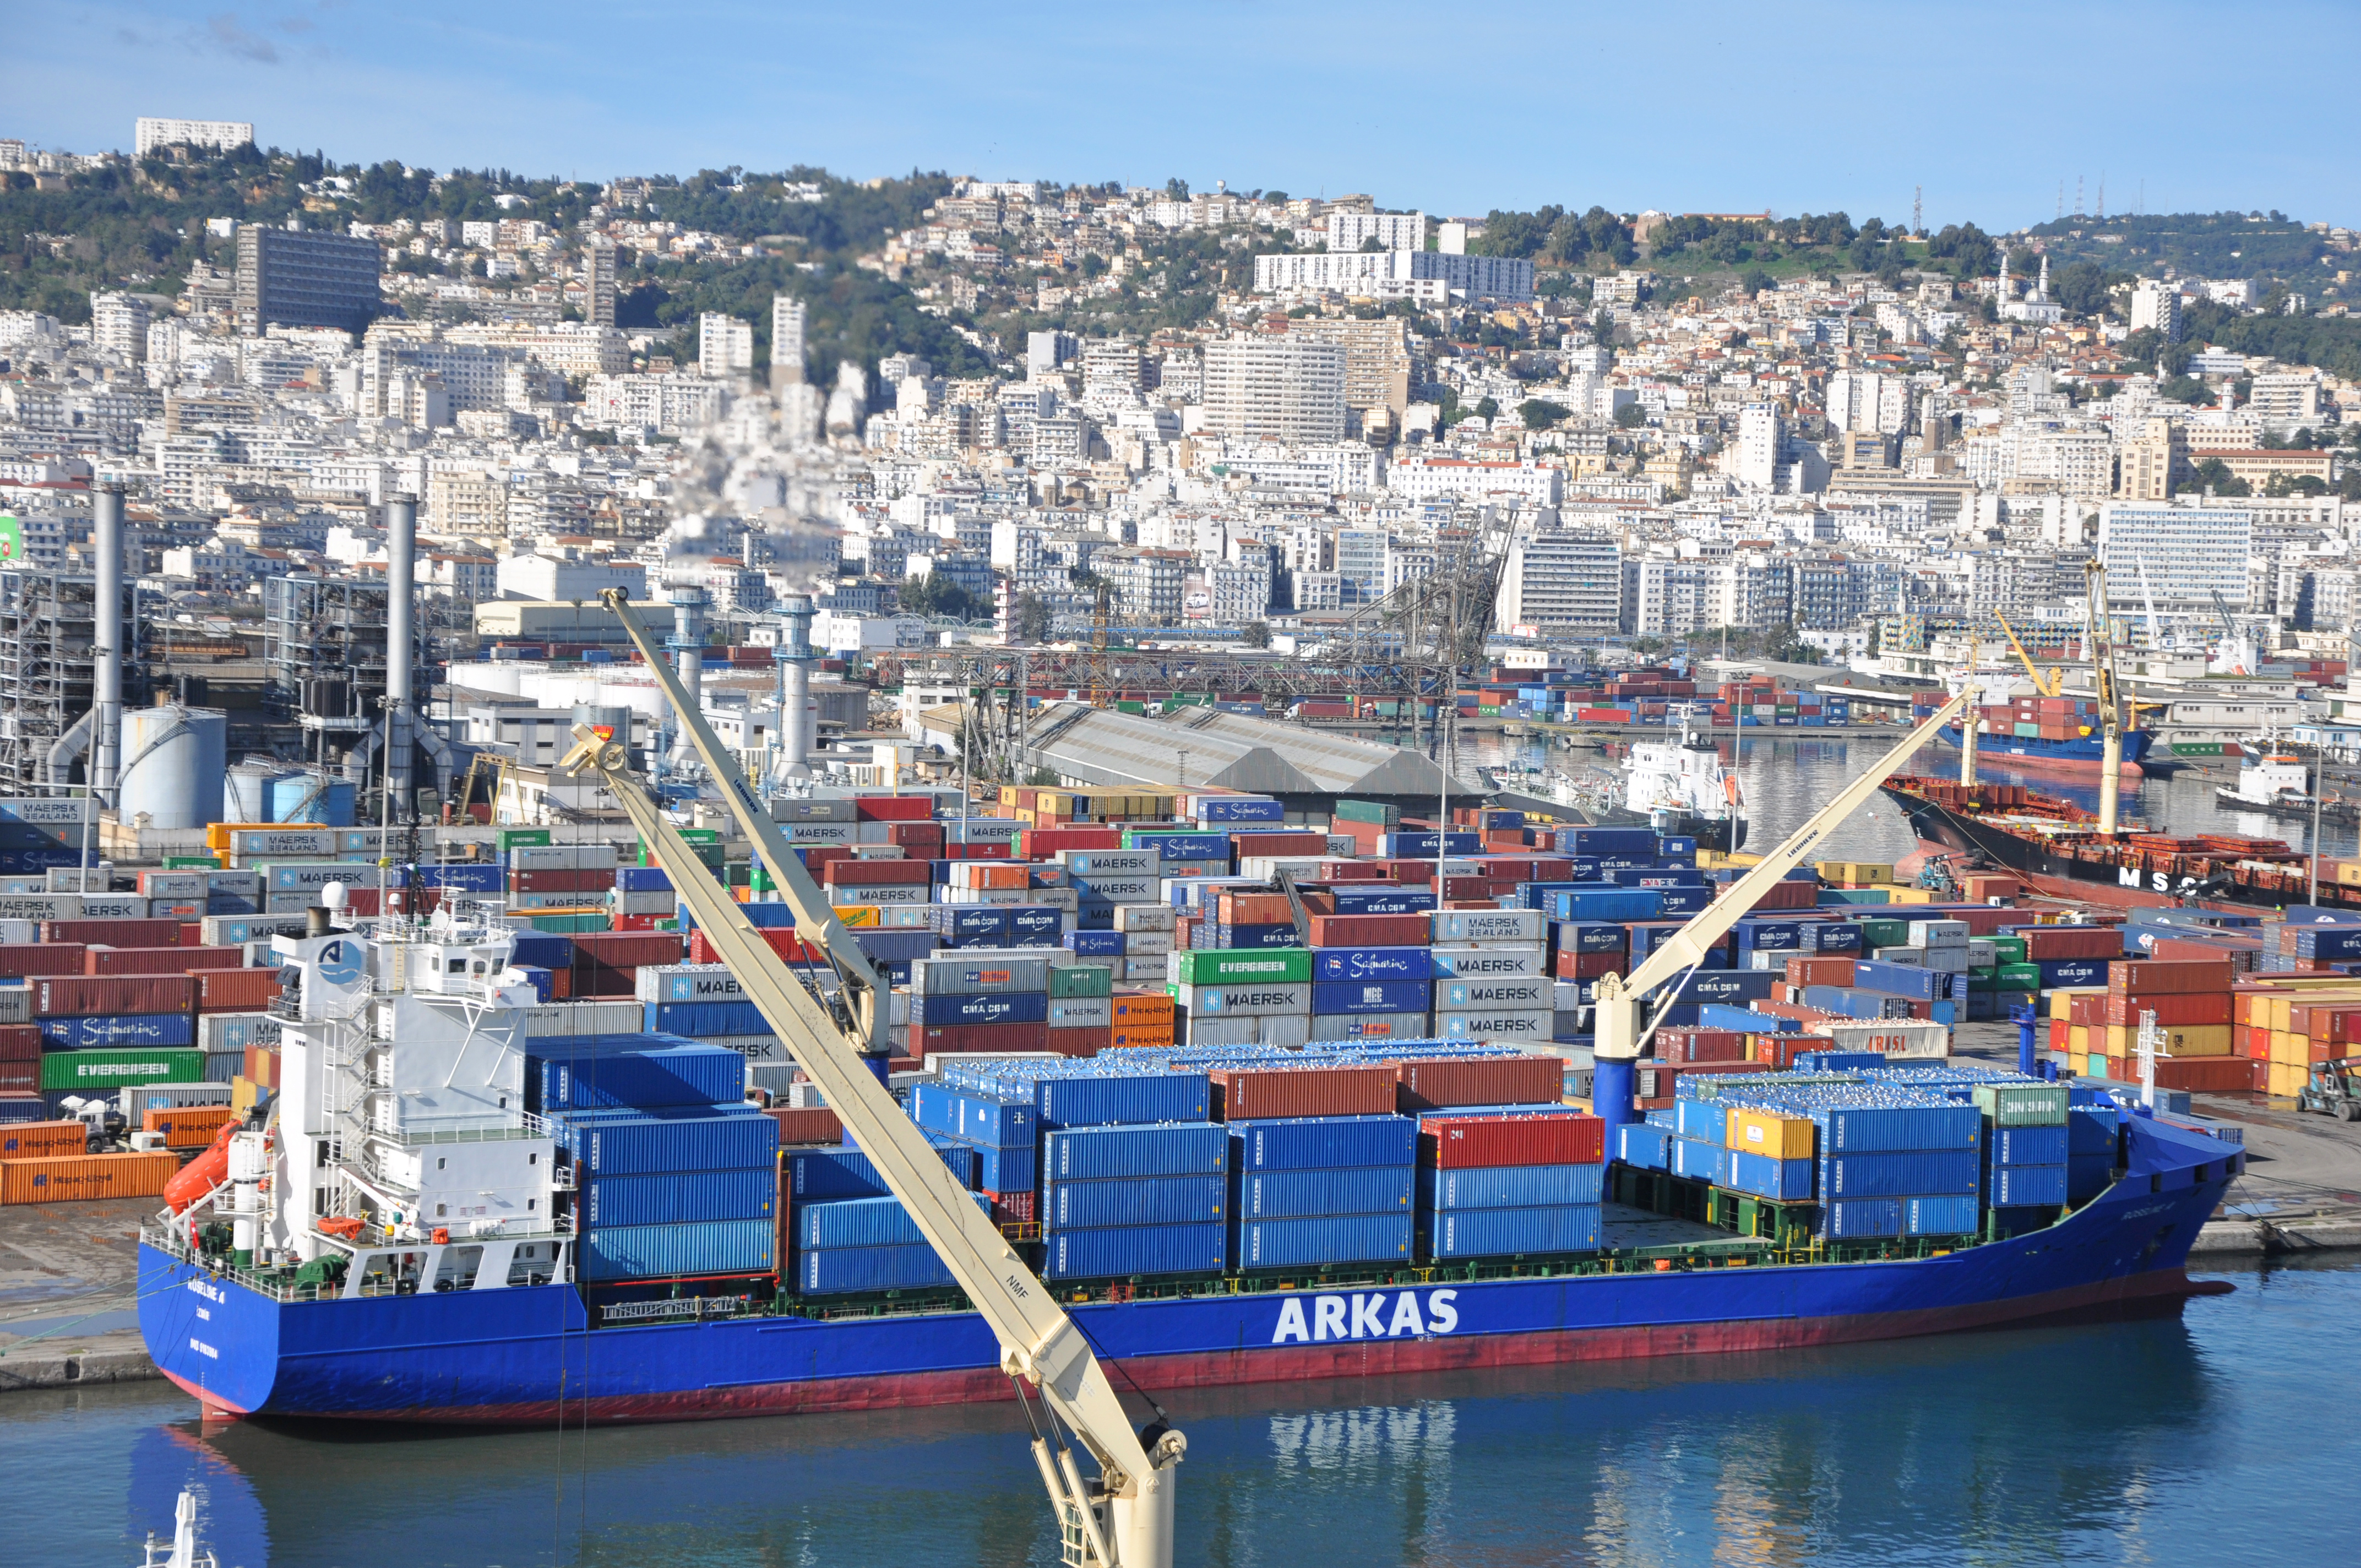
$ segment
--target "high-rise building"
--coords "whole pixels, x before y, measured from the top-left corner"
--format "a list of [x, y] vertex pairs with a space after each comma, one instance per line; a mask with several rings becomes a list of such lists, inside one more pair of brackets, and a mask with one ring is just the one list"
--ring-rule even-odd
[[1211, 342], [1205, 348], [1203, 402], [1207, 430], [1236, 440], [1267, 440], [1296, 444], [1340, 441], [1346, 432], [1345, 390], [1347, 352], [1344, 345], [1314, 341], [1291, 334], [1230, 337]]
[[358, 334], [364, 332], [379, 309], [380, 249], [376, 241], [337, 234], [246, 224], [238, 229], [235, 302], [241, 334], [258, 337], [271, 324], [338, 328]]
[[137, 363], [145, 360], [151, 312], [145, 297], [119, 292], [92, 294], [92, 323], [93, 346], [121, 355], [127, 362]]
[[1309, 317], [1290, 322], [1289, 330], [1320, 341], [1340, 344], [1346, 349], [1345, 401], [1347, 408], [1362, 411], [1384, 406], [1400, 414], [1407, 409], [1412, 366], [1407, 324], [1400, 316], [1371, 319]]
[[2119, 435], [2114, 489], [2115, 497], [2127, 500], [2161, 502], [2169, 499], [2176, 484], [2185, 477], [2189, 464], [2185, 428], [2179, 420], [2153, 416], [2142, 422], [2136, 431]]
[[2167, 344], [2180, 341], [2181, 334], [2181, 302], [2178, 286], [2167, 281], [2145, 279], [2135, 286], [2131, 302], [2130, 323], [2131, 330], [2155, 329]]
[[698, 356], [699, 373], [707, 378], [722, 378], [751, 373], [753, 364], [753, 338], [752, 323], [719, 313], [704, 313], [699, 315]]
[[1424, 213], [1389, 214], [1332, 212], [1326, 216], [1327, 247], [1332, 252], [1362, 250], [1369, 240], [1377, 240], [1377, 247], [1385, 250], [1423, 251], [1427, 237], [1427, 220]]
[[1528, 533], [1521, 532], [1510, 547], [1496, 606], [1496, 627], [1507, 632], [1522, 626], [1536, 629], [1614, 630], [1622, 616], [1623, 570], [1616, 539], [1546, 526]]
[[1784, 433], [1783, 418], [1776, 405], [1765, 403], [1746, 406], [1741, 412], [1738, 443], [1738, 474], [1739, 482], [1752, 488], [1767, 490], [1775, 488], [1783, 452]]
[[774, 390], [805, 380], [805, 349], [807, 313], [804, 301], [784, 293], [774, 295], [772, 312], [770, 380]]
[[582, 262], [586, 298], [584, 303], [585, 319], [591, 326], [614, 327], [617, 290], [617, 249], [612, 243], [598, 236], [587, 240]]
[[155, 149], [179, 145], [228, 150], [254, 142], [253, 123], [139, 116], [135, 123], [135, 156], [143, 158]]
[[2116, 501], [2100, 507], [2099, 559], [2107, 569], [2109, 600], [2128, 606], [2143, 606], [2150, 597], [2159, 605], [2210, 610], [2216, 591], [2235, 609], [2246, 605], [2254, 514], [2243, 507], [2159, 504]]

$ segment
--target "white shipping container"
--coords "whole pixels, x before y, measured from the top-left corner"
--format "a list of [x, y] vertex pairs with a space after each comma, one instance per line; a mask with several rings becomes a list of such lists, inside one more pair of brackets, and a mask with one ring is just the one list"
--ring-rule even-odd
[[[1148, 957], [1162, 955], [1173, 949], [1174, 933], [1170, 931], [1143, 931], [1124, 932], [1126, 938], [1125, 957]], [[1118, 910], [1139, 906], [1119, 905]]]
[[82, 892], [86, 890], [102, 893], [111, 891], [112, 861], [98, 860], [87, 869], [87, 879], [85, 883], [85, 869], [80, 866], [50, 868], [47, 873], [47, 890], [52, 892]]
[[1921, 969], [1927, 968], [1927, 949], [1908, 947], [1888, 947], [1873, 949], [1871, 956], [1872, 961]]
[[856, 861], [899, 861], [910, 858], [906, 847], [890, 842], [878, 842], [862, 841], [853, 846], [852, 859]]
[[614, 889], [608, 894], [608, 906], [617, 913], [624, 915], [648, 915], [665, 916], [674, 914], [676, 906], [676, 894], [669, 890], [623, 892]]
[[1546, 942], [1546, 917], [1539, 910], [1436, 910], [1432, 916], [1434, 939], [1440, 943], [1466, 944], [1485, 942], [1527, 944]]
[[35, 894], [0, 894], [0, 918], [25, 919], [38, 921], [78, 918], [82, 915], [83, 900], [80, 894], [38, 893]]
[[1288, 1049], [1301, 1048], [1310, 1042], [1312, 1017], [1307, 1014], [1266, 1014], [1257, 1018], [1256, 1045]]
[[1127, 956], [1116, 961], [1117, 976], [1126, 981], [1160, 981], [1167, 979], [1170, 954], [1136, 957]]
[[1128, 904], [1118, 905], [1114, 912], [1114, 928], [1130, 935], [1143, 933], [1172, 933], [1176, 927], [1178, 912], [1167, 903]]
[[1554, 1007], [1544, 1007], [1525, 1009], [1438, 1010], [1433, 1016], [1433, 1031], [1435, 1037], [1449, 1040], [1548, 1041], [1554, 1029]]
[[1111, 1026], [1113, 1019], [1113, 1003], [1111, 998], [1094, 998], [1052, 999], [1049, 1004], [1049, 1026], [1054, 1028], [1091, 1027]]
[[1434, 946], [1430, 950], [1435, 976], [1462, 979], [1537, 977], [1549, 973], [1545, 947], [1518, 943], [1453, 943]]
[[18, 1025], [33, 1022], [32, 1003], [33, 991], [29, 985], [11, 983], [0, 986], [0, 1025]]
[[726, 965], [719, 964], [644, 965], [634, 970], [635, 999], [642, 1003], [658, 1003], [744, 999], [745, 992]]
[[202, 900], [208, 892], [205, 872], [191, 871], [143, 871], [137, 873], [137, 892], [151, 899]]
[[81, 894], [82, 918], [97, 919], [143, 918], [147, 916], [150, 901], [135, 894]]
[[1229, 1016], [1290, 1013], [1310, 1014], [1311, 983], [1248, 983], [1216, 985], [1180, 985], [1176, 990], [1175, 1003], [1193, 1019], [1201, 1015]]
[[971, 888], [953, 885], [943, 891], [942, 902], [961, 905], [1007, 906], [1028, 905], [1034, 904], [1033, 890], [1016, 888], [1004, 889]]
[[185, 923], [201, 920], [207, 912], [207, 901], [202, 897], [193, 899], [146, 898], [143, 913], [147, 918], [179, 920]]
[[857, 889], [839, 889], [839, 893], [857, 891], [861, 902], [872, 905], [923, 905], [931, 902], [932, 888], [927, 884], [891, 884], [864, 886]]
[[281, 1020], [268, 1013], [200, 1014], [197, 1019], [198, 1047], [209, 1052], [240, 1051], [249, 1046], [277, 1044], [280, 1039]]
[[36, 943], [39, 940], [39, 921], [21, 918], [0, 918], [0, 943], [16, 944]]
[[1556, 1009], [1555, 981], [1544, 975], [1510, 978], [1437, 980], [1434, 984], [1434, 1007], [1439, 1011], [1477, 1011], [1488, 1009]]
[[274, 935], [301, 936], [307, 927], [307, 918], [302, 913], [224, 916], [207, 916], [200, 922], [202, 941], [208, 946], [235, 946], [266, 939]]
[[525, 1009], [524, 1034], [529, 1037], [636, 1034], [642, 1030], [644, 1015], [641, 1003], [635, 1000], [609, 999], [540, 1004]]
[[1118, 878], [1144, 878], [1154, 874], [1159, 863], [1159, 856], [1148, 850], [1061, 850], [1056, 852], [1056, 860], [1072, 876], [1089, 879], [1112, 877]]
[[931, 929], [935, 905], [928, 903], [907, 905], [888, 905], [879, 908], [878, 927], [898, 929]]
[[1126, 875], [1089, 873], [1074, 875], [1067, 890], [1074, 894], [1078, 900], [1086, 897], [1118, 904], [1151, 904], [1160, 902], [1159, 879], [1153, 875]]
[[850, 846], [855, 843], [859, 825], [852, 822], [804, 821], [790, 825], [785, 835], [790, 845], [835, 846]]
[[1923, 948], [1964, 948], [1970, 940], [1971, 929], [1965, 921], [1949, 919], [1909, 921], [1909, 946]]
[[1428, 1014], [1421, 1013], [1313, 1014], [1310, 1020], [1309, 1038], [1312, 1040], [1363, 1040], [1379, 1042], [1429, 1038]]
[[0, 799], [0, 818], [46, 827], [70, 826], [77, 827], [82, 822], [86, 806], [82, 798], [49, 796]]
[[857, 807], [851, 797], [804, 798], [774, 796], [768, 803], [769, 813], [774, 822], [795, 825], [851, 823], [857, 820]]
[[230, 854], [243, 858], [275, 856], [280, 857], [331, 856], [338, 852], [334, 829], [324, 828], [309, 829], [277, 828], [233, 828], [228, 835]]
[[1833, 1020], [1814, 1025], [1814, 1032], [1828, 1035], [1834, 1049], [1841, 1051], [1882, 1051], [1893, 1056], [1917, 1058], [1939, 1058], [1950, 1056], [1951, 1032], [1948, 1026], [1933, 1021], [1902, 1020], [1855, 1021]]
[[1239, 875], [1253, 883], [1271, 883], [1283, 871], [1301, 882], [1317, 878], [1322, 863], [1322, 856], [1248, 856], [1240, 859]]

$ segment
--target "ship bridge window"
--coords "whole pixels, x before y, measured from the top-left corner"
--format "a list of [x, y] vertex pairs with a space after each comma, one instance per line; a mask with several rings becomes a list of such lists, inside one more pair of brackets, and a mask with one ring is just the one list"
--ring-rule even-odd
[[455, 958], [447, 960], [446, 972], [455, 974], [467, 972], [467, 960], [462, 958]]
[[484, 1248], [480, 1245], [445, 1247], [436, 1268], [433, 1288], [439, 1292], [472, 1288], [482, 1262]]

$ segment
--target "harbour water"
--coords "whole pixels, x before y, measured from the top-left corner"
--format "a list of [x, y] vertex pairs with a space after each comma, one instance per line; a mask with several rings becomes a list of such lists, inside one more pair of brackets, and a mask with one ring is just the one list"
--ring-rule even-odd
[[[2361, 1425], [2351, 1420], [2345, 1382], [2318, 1362], [2361, 1312], [2361, 1266], [2331, 1265], [2226, 1272], [2234, 1294], [2192, 1301], [2180, 1319], [1976, 1334], [1795, 1353], [1175, 1395], [1171, 1413], [1188, 1433], [1179, 1562], [1241, 1568], [1265, 1564], [1948, 1564], [1960, 1563], [2349, 1564], [2353, 1529], [2338, 1478], [2361, 1466]], [[0, 1410], [0, 1473], [10, 1476], [9, 1559], [45, 1565], [134, 1563], [148, 1530], [169, 1535], [174, 1497], [188, 1483], [203, 1488], [210, 1544], [225, 1568], [420, 1568], [598, 1564], [1054, 1564], [1057, 1547], [1013, 1406], [588, 1431], [379, 1431], [335, 1427], [200, 1426], [185, 1395], [153, 1384], [11, 1396]]]

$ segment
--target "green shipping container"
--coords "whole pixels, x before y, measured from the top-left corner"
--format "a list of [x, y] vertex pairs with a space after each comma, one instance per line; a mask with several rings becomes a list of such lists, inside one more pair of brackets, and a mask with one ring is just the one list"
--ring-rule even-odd
[[1999, 963], [2004, 966], [2023, 964], [2026, 962], [2026, 943], [2024, 938], [2012, 937], [1998, 937], [1992, 939]]
[[1105, 966], [1079, 964], [1050, 969], [1049, 995], [1053, 999], [1082, 999], [1111, 997], [1113, 970]]
[[2004, 962], [1996, 969], [1996, 988], [2003, 991], [2035, 992], [2040, 990], [2040, 972], [2038, 965]]
[[752, 862], [730, 862], [723, 866], [723, 883], [730, 887], [752, 887]]
[[205, 1053], [193, 1048], [88, 1048], [45, 1052], [40, 1059], [40, 1088], [44, 1091], [106, 1091], [154, 1083], [192, 1083], [204, 1080]]
[[1220, 984], [1245, 981], [1266, 981], [1273, 983], [1308, 983], [1312, 978], [1311, 951], [1305, 948], [1193, 950], [1180, 955], [1179, 983], [1190, 985]]
[[609, 918], [602, 913], [530, 915], [532, 929], [541, 932], [568, 935], [607, 931], [610, 928]]
[[1908, 942], [1908, 922], [1898, 919], [1872, 918], [1861, 922], [1863, 947], [1867, 948], [1906, 946]]
[[1974, 1102], [1988, 1121], [1998, 1126], [2030, 1126], [2066, 1125], [2070, 1093], [2066, 1085], [2041, 1083], [1986, 1083], [1973, 1087]]
[[1396, 826], [1400, 818], [1399, 807], [1383, 804], [1340, 798], [1336, 803], [1334, 812], [1334, 820], [1357, 822], [1389, 828]]
[[501, 828], [495, 830], [494, 843], [497, 850], [503, 854], [517, 847], [541, 847], [552, 845], [553, 841], [551, 829], [544, 828]]
[[1128, 714], [1144, 716], [1146, 712], [1146, 706], [1143, 702], [1126, 699], [1116, 700], [1115, 707], [1115, 710]]
[[194, 856], [168, 856], [163, 859], [162, 868], [166, 870], [222, 870], [218, 858], [212, 855]]

